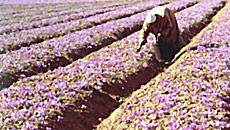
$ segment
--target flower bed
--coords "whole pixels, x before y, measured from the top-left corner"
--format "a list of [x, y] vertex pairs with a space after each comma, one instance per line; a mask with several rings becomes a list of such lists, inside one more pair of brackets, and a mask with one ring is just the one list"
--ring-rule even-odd
[[[93, 2], [116, 2], [120, 0], [66, 0], [68, 1], [64, 0], [55, 0], [57, 1], [49, 0], [33, 0], [35, 1], [23, 0], [24, 1], [20, 0], [10, 0], [6, 1], [0, 1], [0, 4], [4, 5], [19, 4], [23, 4], [21, 5], [26, 4], [50, 4], [65, 3], [78, 3]], [[128, 0], [126, 1], [130, 1], [132, 0]], [[138, 1], [140, 0], [136, 0], [134, 1]]]
[[[39, 3], [35, 4], [27, 4], [26, 6], [22, 4], [14, 4], [1, 6], [0, 4], [0, 10], [1, 18], [0, 16], [1, 21], [5, 17], [7, 16], [12, 17], [13, 14], [13, 18], [20, 17], [24, 17], [30, 15], [32, 16], [32, 14], [34, 15], [40, 13], [45, 10], [49, 13], [61, 11], [65, 11], [63, 10], [68, 9], [75, 7], [81, 7], [79, 8], [95, 5], [95, 6], [102, 5], [102, 6], [105, 5], [113, 3], [116, 4], [116, 2], [119, 6], [119, 3], [123, 3], [123, 1], [115, 1], [109, 2], [103, 1], [105, 2], [93, 2], [75, 3], [67, 3], [69, 2], [61, 3], [55, 3], [43, 4]], [[34, 11], [38, 12], [34, 14], [32, 12], [30, 13], [25, 13], [28, 11]], [[12, 16], [9, 16], [10, 15]]]
[[[38, 20], [39, 18], [39, 14], [45, 18], [47, 17], [41, 14], [46, 14], [47, 16], [48, 17], [53, 15], [56, 16], [59, 11], [62, 15], [69, 12], [71, 12], [71, 10], [75, 10], [72, 8], [82, 8], [89, 7], [92, 5], [90, 4], [73, 4], [67, 3], [65, 4], [51, 4], [45, 5], [47, 4], [42, 5], [42, 4], [22, 6], [22, 7], [18, 5], [10, 6], [11, 5], [5, 6], [9, 8], [1, 8], [0, 14], [0, 20], [1, 26], [5, 25], [6, 24], [10, 24], [10, 21], [17, 19], [18, 21], [16, 22], [23, 21], [23, 19], [28, 20], [29, 17], [34, 18], [34, 20]], [[8, 23], [7, 21], [8, 19]]]
[[[7, 128], [39, 128], [44, 129], [50, 127], [54, 128], [58, 130], [63, 128], [70, 129], [76, 127], [79, 123], [81, 127], [90, 123], [91, 126], [99, 123], [98, 118], [105, 118], [119, 102], [118, 101], [120, 97], [126, 96], [133, 90], [138, 88], [143, 82], [147, 82], [146, 78], [150, 78], [160, 72], [163, 69], [154, 62], [152, 46], [147, 44], [140, 53], [135, 53], [134, 50], [138, 48], [138, 42], [139, 32], [137, 32], [96, 52], [91, 54], [84, 58], [80, 59], [65, 67], [60, 67], [52, 71], [35, 76], [25, 78], [15, 83], [9, 88], [1, 91], [0, 96], [2, 101], [0, 109], [2, 113], [0, 120], [0, 127]], [[213, 5], [209, 5], [211, 9], [216, 6], [221, 6], [220, 1]], [[105, 98], [94, 99], [95, 95], [98, 95]], [[103, 110], [94, 109], [94, 105], [101, 104], [96, 108], [100, 108]], [[105, 103], [106, 102], [113, 104], [113, 107]], [[203, 12], [208, 11], [204, 8]], [[16, 122], [17, 121], [25, 122], [24, 123]], [[79, 94], [84, 95], [79, 97]], [[205, 3], [201, 3], [202, 6]], [[77, 117], [73, 117], [75, 114]], [[81, 100], [76, 100], [80, 98]]]
[[[32, 11], [41, 9], [43, 10], [47, 10], [51, 12], [53, 11], [57, 11], [64, 7], [68, 5], [69, 4], [45, 4], [47, 5], [35, 4], [31, 5], [31, 4], [26, 5], [28, 6], [22, 5], [14, 5], [0, 6], [0, 8], [1, 20], [5, 18], [2, 16], [7, 16], [15, 14], [20, 14], [18, 15], [25, 13], [25, 11]], [[24, 16], [26, 15], [23, 15], [20, 17]], [[54, 7], [56, 8], [53, 8]]]
[[230, 70], [230, 47], [225, 47], [226, 43], [226, 38], [229, 34], [230, 26], [225, 25], [229, 25], [230, 19], [229, 15], [230, 11], [230, 2], [226, 6], [218, 15], [220, 15], [217, 21], [212, 22], [209, 26], [204, 29], [201, 34], [194, 38], [191, 44], [184, 49], [187, 49], [192, 46], [209, 42], [217, 43], [223, 45], [223, 47], [217, 48], [210, 48], [198, 47], [198, 50], [192, 51], [188, 51], [177, 61], [164, 72], [155, 77], [147, 84], [137, 91], [133, 93], [127, 101], [120, 106], [111, 116], [105, 120], [98, 127], [98, 129], [172, 129], [170, 130], [179, 129], [185, 130], [190, 129], [198, 129], [202, 130], [211, 129], [230, 129], [230, 110], [229, 112], [230, 104], [229, 100], [230, 90], [229, 86]]
[[[1, 21], [0, 24], [1, 28], [4, 28], [0, 34], [7, 33], [15, 32], [16, 31], [27, 30], [29, 29], [42, 27], [59, 23], [68, 22], [66, 21], [76, 20], [82, 18], [84, 18], [98, 14], [100, 14], [114, 10], [120, 8], [127, 8], [125, 7], [130, 6], [135, 3], [134, 2], [126, 3], [128, 2], [125, 2], [121, 3], [113, 3], [105, 5], [94, 5], [83, 7], [75, 6], [65, 7], [69, 9], [64, 9], [61, 11], [57, 11], [52, 13], [50, 12], [44, 12], [42, 15], [41, 13], [35, 14], [31, 16], [25, 17], [25, 16], [18, 18], [7, 18], [7, 20]], [[31, 12], [27, 12], [27, 14], [30, 13], [31, 15]], [[38, 12], [34, 11], [32, 12], [36, 13]]]
[[[144, 12], [133, 16], [110, 22], [100, 25], [91, 28], [83, 31], [76, 32], [72, 34], [45, 42], [29, 47], [25, 47], [7, 54], [1, 55], [0, 56], [1, 61], [6, 61], [1, 63], [0, 64], [1, 68], [1, 72], [3, 76], [2, 79], [6, 78], [7, 80], [1, 80], [4, 81], [8, 81], [8, 82], [0, 84], [4, 87], [6, 87], [13, 83], [13, 81], [16, 81], [24, 75], [27, 77], [41, 72], [45, 72], [51, 70], [60, 66], [64, 66], [79, 58], [83, 57], [88, 54], [105, 46], [110, 44], [114, 41], [122, 38], [140, 29], [144, 20], [146, 15], [149, 12]], [[186, 0], [181, 2], [181, 6], [187, 6], [195, 1], [188, 1]], [[173, 9], [177, 12], [177, 7]], [[12, 76], [12, 80], [8, 79]]]

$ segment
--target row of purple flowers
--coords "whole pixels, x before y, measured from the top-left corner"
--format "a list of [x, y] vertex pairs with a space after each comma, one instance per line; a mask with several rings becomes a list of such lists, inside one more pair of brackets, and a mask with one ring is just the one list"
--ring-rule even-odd
[[[20, 16], [21, 12], [22, 14], [25, 13], [26, 11], [30, 11], [43, 10], [49, 12], [47, 13], [53, 12], [64, 11], [65, 9], [69, 9], [75, 7], [81, 7], [79, 8], [85, 7], [89, 7], [93, 5], [97, 6], [100, 5], [105, 5], [113, 3], [115, 4], [116, 2], [119, 6], [119, 3], [124, 3], [124, 1], [115, 1], [111, 2], [107, 1], [102, 2], [104, 1], [100, 2], [96, 2], [92, 3], [93, 2], [76, 3], [78, 2], [72, 3], [67, 2], [63, 3], [58, 3], [40, 4], [27, 4], [26, 6], [23, 4], [14, 4], [4, 5], [0, 5], [0, 14], [3, 15], [14, 15], [19, 14], [20, 17], [23, 17], [25, 15], [21, 16]], [[138, 2], [136, 1], [128, 1], [131, 2]], [[144, 0], [146, 1], [148, 0]]]
[[[121, 6], [125, 7], [127, 7], [123, 5], [132, 5], [133, 2], [130, 3], [124, 2], [120, 3], [112, 3], [106, 4], [100, 5], [102, 4], [97, 5], [85, 6], [82, 7], [78, 5], [69, 6], [71, 5], [66, 5], [66, 7], [56, 11], [52, 11], [37, 10], [29, 12], [28, 11], [22, 14], [17, 14], [12, 16], [3, 16], [1, 17], [6, 19], [0, 21], [0, 26], [1, 26], [9, 29], [7, 30], [9, 31], [4, 31], [4, 33], [9, 33], [12, 31], [16, 31], [25, 30], [38, 27], [41, 27], [54, 24], [77, 19], [86, 17], [105, 12], [118, 8]], [[12, 28], [13, 29], [10, 29], [8, 28]], [[18, 25], [22, 24], [21, 25], [21, 26]]]
[[[36, 0], [32, 1], [28, 0], [8, 0], [6, 1], [0, 1], [0, 4], [5, 5], [3, 6], [8, 5], [23, 4], [23, 5], [34, 4], [57, 4], [62, 3], [60, 4], [65, 3], [78, 3], [93, 2], [115, 2], [113, 1], [118, 2], [116, 1], [120, 2], [117, 0], [54, 0], [56, 1], [50, 0]], [[128, 1], [140, 1], [138, 0], [125, 0]]]
[[74, 3], [76, 4], [70, 3], [65, 3], [61, 4], [36, 4], [30, 5], [30, 4], [26, 6], [24, 5], [9, 5], [0, 7], [0, 12], [1, 16], [0, 19], [3, 20], [9, 17], [11, 18], [24, 17], [30, 15], [35, 15], [39, 13], [41, 14], [44, 10], [45, 11], [49, 13], [61, 11], [66, 10], [68, 6], [69, 7], [71, 8], [73, 6], [78, 7], [82, 7], [91, 6], [88, 4], [80, 4]]

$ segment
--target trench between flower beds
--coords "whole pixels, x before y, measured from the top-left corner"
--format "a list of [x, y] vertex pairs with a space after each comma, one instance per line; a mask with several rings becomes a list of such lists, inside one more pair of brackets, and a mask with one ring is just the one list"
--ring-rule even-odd
[[95, 125], [100, 123], [100, 118], [104, 118], [108, 116], [108, 114], [112, 112], [113, 108], [117, 108], [118, 107], [120, 103], [106, 94], [99, 92], [96, 89], [92, 88], [87, 88], [86, 91], [83, 91], [76, 101], [67, 108], [66, 107], [65, 111], [62, 116], [63, 119], [59, 119], [61, 118], [57, 115], [60, 115], [60, 113], [56, 113], [58, 114], [54, 116], [53, 115], [48, 125], [44, 126], [40, 125], [39, 129], [43, 130], [47, 130], [47, 128], [51, 128], [57, 130], [62, 130], [66, 129], [73, 130], [88, 130], [92, 129]]
[[[136, 24], [136, 25], [130, 28], [130, 27], [123, 28], [123, 31], [119, 33], [113, 33], [114, 36], [110, 36], [106, 38], [99, 42], [102, 44], [98, 44], [95, 46], [89, 47], [85, 46], [72, 51], [72, 53], [67, 53], [68, 57], [72, 60], [70, 60], [64, 57], [55, 57], [55, 58], [51, 60], [47, 60], [44, 64], [46, 65], [46, 67], [42, 66], [38, 67], [39, 66], [30, 66], [30, 69], [27, 71], [20, 70], [20, 71], [12, 73], [6, 73], [2, 74], [2, 77], [0, 77], [0, 89], [6, 88], [13, 84], [15, 82], [19, 80], [19, 78], [22, 78], [21, 74], [22, 75], [24, 75], [24, 77], [29, 77], [33, 75], [35, 75], [39, 73], [43, 73], [47, 71], [48, 70], [52, 70], [61, 66], [63, 67], [71, 63], [72, 63], [72, 61], [82, 58], [89, 54], [98, 50], [108, 45], [109, 45], [118, 40], [120, 40], [141, 29], [142, 25], [138, 24]], [[198, 3], [190, 3], [185, 7], [181, 7], [176, 11], [178, 12], [185, 9], [197, 4]], [[79, 53], [74, 53], [76, 51]], [[39, 41], [40, 42], [43, 40]]]
[[[125, 80], [127, 80], [120, 83], [112, 84], [104, 84], [102, 87], [102, 91], [93, 89], [94, 92], [92, 94], [85, 103], [86, 109], [84, 112], [77, 112], [73, 110], [69, 110], [72, 108], [67, 108], [68, 110], [64, 112], [63, 113], [63, 119], [61, 120], [57, 123], [50, 123], [53, 124], [48, 126], [55, 129], [55, 130], [70, 129], [76, 129], [74, 130], [83, 129], [89, 130], [97, 127], [95, 126], [100, 123], [100, 121], [104, 119], [109, 116], [110, 113], [117, 108], [123, 102], [120, 99], [124, 98], [128, 96], [134, 91], [140, 88], [140, 86], [147, 83], [154, 77], [160, 73], [163, 72], [166, 67], [159, 64], [155, 61], [153, 56], [152, 60], [149, 60], [148, 67], [144, 67], [134, 74], [129, 75]], [[194, 30], [198, 32], [192, 34], [189, 34], [190, 37], [186, 40], [187, 44], [189, 43], [189, 38], [193, 37], [194, 36], [204, 27], [211, 22], [211, 17], [213, 17], [225, 4], [225, 2], [223, 2], [223, 6], [216, 9], [213, 13], [208, 16], [209, 19], [208, 22], [202, 21], [189, 28], [188, 30]], [[73, 109], [79, 109], [80, 105], [84, 104], [82, 103], [79, 104], [79, 101], [76, 101]], [[57, 121], [58, 117], [57, 116], [52, 119]], [[188, 33], [185, 29], [184, 35]], [[99, 98], [96, 100], [94, 99]]]

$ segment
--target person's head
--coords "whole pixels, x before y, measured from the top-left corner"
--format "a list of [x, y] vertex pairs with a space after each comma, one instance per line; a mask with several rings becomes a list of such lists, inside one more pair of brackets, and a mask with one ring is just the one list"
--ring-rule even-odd
[[147, 26], [148, 26], [153, 29], [153, 33], [156, 37], [158, 35], [160, 28], [161, 16], [160, 16], [156, 14], [148, 14], [146, 17], [146, 22]]

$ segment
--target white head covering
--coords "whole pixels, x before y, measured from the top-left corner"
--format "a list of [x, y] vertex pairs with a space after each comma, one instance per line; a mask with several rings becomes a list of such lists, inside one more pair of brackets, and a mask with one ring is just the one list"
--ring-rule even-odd
[[148, 15], [146, 17], [146, 21], [147, 23], [151, 23], [155, 22], [157, 18], [156, 15], [156, 14], [161, 16], [164, 17], [165, 13], [164, 15], [166, 7], [167, 6], [158, 6], [154, 8], [148, 13]]
[[154, 14], [148, 14], [146, 17], [146, 22], [148, 23], [152, 23], [156, 21], [156, 15]]

